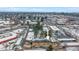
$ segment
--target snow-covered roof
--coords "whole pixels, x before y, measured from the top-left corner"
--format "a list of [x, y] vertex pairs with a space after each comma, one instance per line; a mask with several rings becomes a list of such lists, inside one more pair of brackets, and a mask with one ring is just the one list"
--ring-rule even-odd
[[63, 41], [72, 41], [77, 39], [71, 38], [59, 38], [56, 40]]
[[2, 43], [6, 42], [10, 40], [12, 40], [16, 38], [17, 34], [16, 34], [12, 32], [8, 33], [7, 33], [0, 35], [0, 43]]
[[33, 38], [32, 41], [50, 41], [48, 39], [44, 38]]
[[66, 43], [66, 45], [71, 46], [77, 46], [78, 45], [79, 47], [79, 43], [75, 42], [70, 42], [72, 43]]
[[48, 26], [53, 30], [58, 31], [60, 29], [55, 26]]
[[34, 32], [29, 32], [27, 36], [27, 39], [25, 40], [32, 40], [34, 37]]

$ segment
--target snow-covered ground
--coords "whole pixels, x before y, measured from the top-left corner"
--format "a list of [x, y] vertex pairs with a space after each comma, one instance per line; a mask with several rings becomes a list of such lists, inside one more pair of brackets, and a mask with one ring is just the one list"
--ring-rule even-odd
[[66, 47], [66, 51], [79, 51], [79, 47]]
[[2, 51], [6, 49], [4, 45], [0, 44], [0, 51]]
[[32, 48], [34, 49], [24, 50], [25, 51], [46, 51], [46, 49], [40, 48]]

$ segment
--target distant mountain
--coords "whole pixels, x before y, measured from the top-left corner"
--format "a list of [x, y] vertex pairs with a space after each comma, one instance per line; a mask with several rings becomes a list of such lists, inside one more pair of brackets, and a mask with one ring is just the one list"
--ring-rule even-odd
[[77, 12], [75, 13], [79, 12], [79, 7], [0, 7], [0, 12], [69, 12], [67, 13]]

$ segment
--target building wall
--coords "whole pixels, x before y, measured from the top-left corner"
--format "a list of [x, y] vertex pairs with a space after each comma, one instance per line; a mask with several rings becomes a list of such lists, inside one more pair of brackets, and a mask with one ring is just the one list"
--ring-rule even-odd
[[32, 47], [36, 47], [45, 46], [49, 46], [49, 43], [47, 42], [32, 42]]

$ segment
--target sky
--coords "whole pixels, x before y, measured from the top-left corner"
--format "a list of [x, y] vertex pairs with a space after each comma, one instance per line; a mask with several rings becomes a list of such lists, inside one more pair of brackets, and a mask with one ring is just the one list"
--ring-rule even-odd
[[69, 12], [67, 13], [77, 12], [75, 13], [79, 12], [79, 7], [0, 7], [0, 12]]

